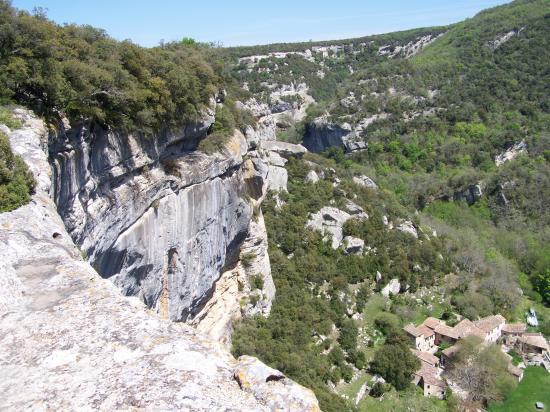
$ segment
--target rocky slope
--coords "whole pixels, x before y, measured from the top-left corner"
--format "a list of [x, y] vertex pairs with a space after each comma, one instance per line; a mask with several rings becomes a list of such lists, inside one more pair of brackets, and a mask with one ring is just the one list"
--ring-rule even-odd
[[130, 409], [163, 410], [170, 409], [195, 410], [319, 410], [314, 394], [257, 361], [245, 358], [237, 362], [215, 344], [183, 323], [173, 323], [150, 311], [136, 298], [123, 297], [110, 281], [102, 279], [82, 257], [70, 238], [50, 196], [50, 168], [44, 150], [46, 146], [46, 132], [43, 122], [28, 112], [19, 110], [15, 113], [24, 121], [24, 128], [8, 133], [13, 150], [25, 159], [38, 181], [37, 190], [31, 203], [12, 212], [0, 214], [0, 331], [0, 363], [4, 378], [0, 382], [0, 409]]

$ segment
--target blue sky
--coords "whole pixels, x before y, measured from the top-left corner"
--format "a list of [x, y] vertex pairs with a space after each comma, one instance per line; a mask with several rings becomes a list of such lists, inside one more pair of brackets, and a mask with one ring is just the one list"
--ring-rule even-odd
[[156, 0], [11, 0], [15, 7], [30, 10], [37, 6], [46, 8], [48, 17], [59, 23], [88, 24], [105, 29], [115, 39], [128, 39], [145, 46], [156, 46], [161, 39], [169, 41], [191, 36], [200, 41], [215, 41], [227, 46], [297, 41], [339, 39], [435, 25], [443, 25], [459, 21], [472, 16], [482, 9], [509, 2], [505, 0], [324, 0], [310, 1], [288, 0], [255, 1], [247, 0]]

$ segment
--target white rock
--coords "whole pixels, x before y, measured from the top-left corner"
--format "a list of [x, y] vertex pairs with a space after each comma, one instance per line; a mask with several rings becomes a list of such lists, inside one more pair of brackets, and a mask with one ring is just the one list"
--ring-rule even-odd
[[319, 177], [317, 173], [313, 170], [310, 170], [306, 176], [305, 178], [305, 182], [308, 183], [316, 183], [319, 181]]
[[377, 189], [378, 187], [374, 181], [368, 177], [364, 175], [359, 175], [361, 176], [355, 176], [353, 177], [353, 181], [357, 184], [363, 187], [365, 187], [373, 189]]
[[396, 295], [400, 292], [401, 286], [401, 285], [398, 279], [394, 278], [395, 279], [391, 279], [389, 283], [381, 290], [381, 294], [386, 297], [388, 297], [391, 295]]
[[399, 225], [397, 226], [397, 230], [401, 231], [401, 232], [409, 234], [414, 237], [418, 239], [418, 234], [416, 229], [411, 221], [404, 221]]
[[495, 162], [496, 166], [500, 166], [506, 162], [512, 160], [520, 154], [527, 152], [527, 144], [522, 140], [521, 142], [517, 143], [510, 148], [504, 152], [500, 154], [495, 157]]
[[248, 356], [241, 356], [238, 360], [238, 364], [235, 370], [234, 375], [241, 388], [245, 391], [253, 394], [255, 398], [263, 400], [268, 408], [273, 411], [277, 410], [296, 411], [302, 411], [321, 412], [316, 398], [312, 391], [303, 387], [288, 379], [280, 372], [265, 365], [255, 358]]
[[307, 227], [320, 232], [332, 238], [331, 243], [333, 249], [337, 249], [342, 244], [343, 236], [343, 224], [353, 216], [343, 211], [333, 207], [323, 207], [320, 211], [311, 215], [309, 220], [306, 225]]
[[346, 236], [343, 240], [343, 244], [344, 252], [347, 254], [358, 254], [358, 255], [362, 254], [364, 249], [365, 243], [362, 239], [350, 236]]

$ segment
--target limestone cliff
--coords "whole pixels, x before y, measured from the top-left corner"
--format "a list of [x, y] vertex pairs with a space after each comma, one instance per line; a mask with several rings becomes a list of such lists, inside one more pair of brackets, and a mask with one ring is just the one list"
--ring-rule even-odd
[[206, 133], [214, 119], [211, 111], [204, 113], [204, 119], [175, 133], [165, 133], [152, 138], [118, 133], [92, 125], [78, 125], [72, 128], [63, 123], [58, 131], [50, 134], [50, 160], [54, 174], [53, 196], [70, 235], [102, 276], [111, 279], [125, 295], [137, 296], [149, 306], [172, 320], [192, 321], [212, 297], [221, 274], [237, 267], [242, 244], [248, 237], [253, 210], [252, 198], [263, 196], [266, 188], [261, 183], [258, 194], [252, 193], [249, 180], [266, 179], [262, 159], [257, 157], [251, 162], [245, 162], [249, 143], [237, 130], [221, 153], [209, 155], [193, 150]]
[[[184, 323], [174, 323], [149, 310], [136, 297], [123, 297], [111, 281], [101, 278], [80, 253], [69, 236], [50, 196], [50, 169], [44, 149], [47, 145], [43, 121], [20, 109], [17, 114], [24, 122], [23, 129], [8, 133], [14, 153], [22, 155], [37, 179], [37, 190], [30, 203], [11, 212], [0, 214], [0, 366], [3, 375], [0, 381], [0, 409], [93, 410], [187, 410], [200, 411], [223, 410], [278, 410], [319, 411], [314, 394], [257, 361], [246, 358], [236, 361], [228, 353]], [[84, 188], [71, 192], [79, 199], [73, 205], [87, 211], [85, 196], [91, 194], [93, 201], [87, 206], [108, 207], [99, 199], [103, 193], [112, 194], [111, 200], [124, 207], [123, 212], [143, 221], [142, 228], [147, 226], [147, 213], [156, 214], [154, 206], [131, 205], [132, 197], [124, 199], [109, 182], [95, 187], [97, 191]], [[83, 230], [77, 225], [69, 226], [74, 237], [83, 236], [81, 244], [91, 244], [93, 235], [103, 239], [96, 226], [115, 231], [120, 221], [132, 221], [123, 215], [96, 212], [96, 216], [84, 214]], [[60, 193], [71, 193], [60, 183], [64, 178], [81, 179], [91, 186], [98, 183], [87, 175], [62, 174], [57, 169], [56, 198], [60, 200]], [[64, 152], [56, 152], [58, 157], [89, 159], [80, 152], [88, 149], [75, 147]], [[181, 260], [173, 254], [166, 257], [167, 276]], [[165, 202], [175, 204], [179, 192], [168, 192], [168, 184], [157, 191], [169, 193]], [[147, 234], [136, 229], [136, 251]], [[199, 180], [206, 182], [231, 178], [222, 174], [216, 177], [208, 176]], [[89, 246], [90, 254], [100, 262], [99, 249]], [[232, 221], [226, 229], [237, 236], [236, 223]], [[103, 235], [117, 242], [120, 237], [116, 232]], [[77, 162], [67, 162], [68, 167], [82, 167]], [[137, 177], [123, 174], [123, 182]], [[163, 303], [163, 288], [157, 300]], [[164, 242], [159, 236], [152, 244]], [[121, 162], [112, 169], [125, 167]], [[141, 206], [146, 211], [138, 216]], [[192, 190], [196, 183], [183, 190]], [[218, 202], [213, 209], [221, 210]], [[151, 173], [162, 175], [158, 170]]]

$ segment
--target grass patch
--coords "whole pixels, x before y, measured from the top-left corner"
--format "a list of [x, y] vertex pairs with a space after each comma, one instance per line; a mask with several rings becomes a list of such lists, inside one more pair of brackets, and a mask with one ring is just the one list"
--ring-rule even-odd
[[547, 409], [550, 405], [550, 374], [543, 367], [527, 367], [524, 372], [524, 377], [517, 387], [508, 397], [504, 402], [491, 405], [488, 410], [491, 412], [506, 412], [529, 411], [536, 411], [535, 402], [543, 402]]
[[22, 124], [18, 119], [14, 118], [11, 112], [8, 108], [4, 107], [0, 107], [0, 124], [4, 124], [5, 125], [11, 129], [16, 129], [21, 128]]
[[394, 412], [409, 411], [443, 412], [448, 410], [446, 402], [438, 399], [424, 397], [420, 388], [416, 387], [412, 387], [404, 392], [398, 392], [393, 389], [389, 392], [385, 393], [382, 398], [379, 399], [367, 396], [358, 404], [358, 412], [386, 412], [390, 411]]

